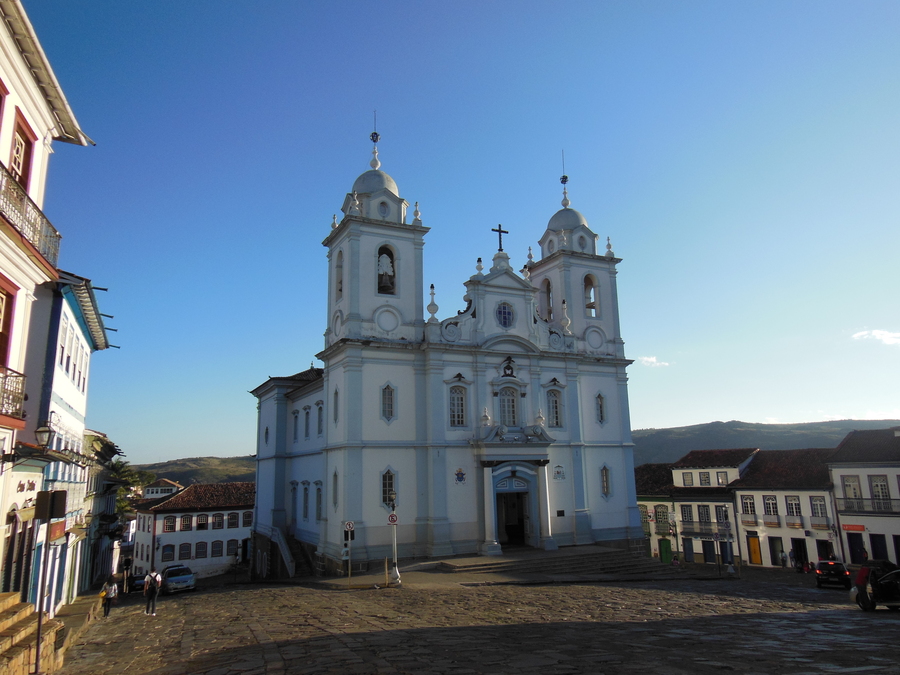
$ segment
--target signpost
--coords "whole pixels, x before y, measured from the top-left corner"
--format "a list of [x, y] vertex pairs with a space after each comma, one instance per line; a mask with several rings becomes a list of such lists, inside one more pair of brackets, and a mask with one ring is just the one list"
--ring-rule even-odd
[[346, 521], [344, 524], [344, 549], [347, 553], [342, 552], [342, 565], [346, 560], [348, 584], [348, 588], [350, 587], [352, 572], [352, 542], [355, 537], [355, 525], [353, 521]]

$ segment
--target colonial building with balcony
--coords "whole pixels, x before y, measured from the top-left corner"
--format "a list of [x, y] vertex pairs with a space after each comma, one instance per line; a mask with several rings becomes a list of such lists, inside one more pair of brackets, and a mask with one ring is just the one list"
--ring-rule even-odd
[[[61, 279], [58, 264], [60, 234], [42, 211], [49, 160], [54, 140], [85, 146], [91, 142], [80, 128], [20, 1], [0, 1], [0, 453], [4, 459], [0, 464], [0, 560], [3, 581], [22, 593], [23, 600], [30, 600], [32, 575], [25, 570], [34, 562], [20, 553], [33, 550], [36, 541], [44, 541], [33, 521], [33, 501], [35, 492], [44, 488], [42, 470], [67, 453], [35, 445], [35, 429], [48, 420], [35, 414], [26, 415], [25, 392], [42, 389], [48, 332], [35, 324], [35, 306], [40, 303], [42, 289], [54, 287]], [[68, 521], [49, 524], [55, 544], [61, 531], [66, 534]], [[28, 359], [36, 355], [38, 366]], [[41, 475], [37, 480], [28, 476]]]
[[673, 496], [672, 464], [654, 463], [635, 467], [635, 482], [638, 506], [647, 547], [646, 553], [668, 564], [679, 553], [675, 535], [676, 520]]
[[836, 545], [836, 522], [832, 501], [832, 485], [827, 466], [828, 457], [834, 453], [834, 449], [799, 449], [795, 450], [761, 451], [755, 455], [743, 475], [731, 484], [738, 516], [739, 534], [747, 562], [752, 565], [781, 566], [783, 553], [785, 563], [801, 565], [822, 560], [843, 558]]
[[874, 559], [888, 559], [900, 565], [900, 426], [888, 429], [855, 431], [848, 434], [827, 462], [835, 488], [835, 506], [840, 522], [840, 536], [850, 562], [859, 564], [867, 557]]
[[671, 466], [673, 484], [672, 495], [675, 513], [675, 533], [680, 539], [681, 554], [686, 562], [720, 562], [730, 564], [734, 562], [736, 537], [735, 512], [732, 493], [728, 486], [744, 473], [759, 449], [739, 449], [692, 451]]
[[198, 578], [224, 573], [235, 563], [247, 559], [251, 530], [254, 520], [255, 482], [233, 482], [214, 484], [194, 484], [178, 492], [154, 499], [144, 500], [136, 505], [136, 528], [133, 556], [133, 573], [140, 576], [155, 567], [159, 571], [170, 565], [183, 564], [189, 566]]

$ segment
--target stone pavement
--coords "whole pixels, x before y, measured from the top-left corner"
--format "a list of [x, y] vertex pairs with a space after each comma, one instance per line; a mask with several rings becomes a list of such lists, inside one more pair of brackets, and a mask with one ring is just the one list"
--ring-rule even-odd
[[227, 585], [227, 580], [203, 580], [207, 585], [195, 592], [161, 598], [156, 617], [144, 616], [140, 596], [125, 598], [108, 619], [99, 619], [68, 652], [63, 675], [114, 673], [166, 675], [247, 675], [303, 673], [542, 673], [598, 673], [608, 675], [657, 672], [673, 675], [720, 673], [808, 675], [813, 674], [856, 673], [900, 675], [900, 613], [883, 609], [867, 614], [850, 605], [845, 589], [816, 589], [812, 577], [779, 570], [748, 570], [739, 580], [682, 578], [652, 581], [538, 585], [506, 584], [500, 575], [460, 575], [420, 572], [403, 574], [403, 588], [345, 590], [340, 584], [262, 585]]

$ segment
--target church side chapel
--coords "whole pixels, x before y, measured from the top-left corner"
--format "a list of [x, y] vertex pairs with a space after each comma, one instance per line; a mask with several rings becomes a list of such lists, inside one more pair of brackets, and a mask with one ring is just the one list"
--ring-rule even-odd
[[399, 558], [426, 558], [465, 554], [501, 555], [512, 546], [545, 549], [596, 543], [640, 551], [643, 537], [635, 490], [624, 346], [620, 331], [616, 284], [618, 260], [609, 242], [598, 254], [598, 238], [580, 212], [570, 207], [564, 175], [562, 208], [552, 215], [539, 240], [538, 258], [529, 250], [527, 264], [517, 273], [503, 247], [503, 227], [497, 226], [498, 249], [487, 266], [479, 257], [472, 276], [463, 281], [465, 310], [441, 319], [432, 286], [427, 307], [424, 298], [423, 248], [428, 232], [416, 203], [412, 212], [392, 177], [380, 169], [376, 132], [370, 168], [356, 179], [324, 239], [328, 264], [328, 309], [323, 351], [316, 355], [325, 365], [284, 377], [271, 377], [251, 392], [258, 400], [257, 493], [254, 566], [260, 576], [292, 575], [300, 548], [321, 575], [339, 571], [345, 530], [351, 522], [353, 569], [379, 569], [392, 554], [391, 511], [395, 511]]

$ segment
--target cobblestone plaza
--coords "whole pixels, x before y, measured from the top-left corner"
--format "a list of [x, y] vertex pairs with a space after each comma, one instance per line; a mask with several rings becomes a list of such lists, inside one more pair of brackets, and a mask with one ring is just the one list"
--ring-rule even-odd
[[698, 579], [538, 585], [478, 584], [457, 575], [418, 573], [405, 576], [402, 589], [346, 589], [333, 585], [219, 585], [161, 599], [157, 617], [145, 616], [139, 595], [124, 599], [108, 619], [95, 622], [68, 653], [63, 675], [114, 673], [169, 675], [256, 675], [264, 673], [628, 673], [704, 674], [729, 672], [751, 674], [900, 673], [900, 612], [864, 613], [850, 603], [844, 589], [817, 589], [811, 577], [773, 570], [737, 579]]

